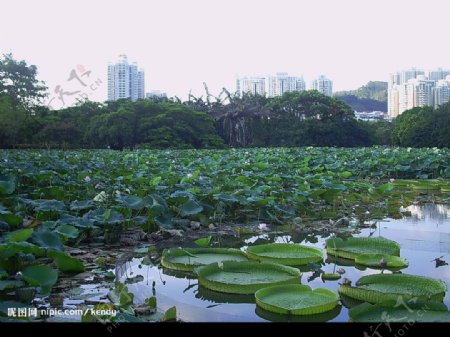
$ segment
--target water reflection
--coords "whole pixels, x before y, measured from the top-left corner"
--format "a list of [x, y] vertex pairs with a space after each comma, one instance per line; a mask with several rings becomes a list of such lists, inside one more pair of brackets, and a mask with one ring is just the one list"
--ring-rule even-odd
[[[306, 321], [311, 322], [316, 321], [349, 322], [348, 309], [359, 302], [341, 295], [341, 304], [332, 311], [319, 315], [303, 317], [296, 317], [273, 314], [256, 307], [253, 295], [239, 295], [218, 293], [199, 286], [195, 274], [175, 271], [158, 267], [141, 265], [141, 259], [136, 258], [116, 267], [116, 274], [121, 282], [130, 277], [135, 277], [140, 274], [144, 277], [144, 281], [128, 285], [129, 291], [135, 294], [135, 303], [143, 303], [145, 299], [153, 295], [157, 297], [159, 309], [164, 310], [175, 305], [180, 319], [187, 321], [213, 322], [290, 321], [295, 322]], [[434, 259], [444, 255], [444, 259], [450, 259], [450, 211], [449, 206], [429, 204], [421, 206], [415, 205], [406, 208], [412, 213], [399, 219], [387, 219], [376, 222], [375, 228], [360, 228], [358, 236], [365, 237], [384, 237], [398, 242], [401, 247], [401, 256], [409, 261], [410, 265], [401, 271], [408, 274], [421, 275], [443, 280], [450, 289], [450, 265], [444, 265], [437, 269]], [[326, 255], [325, 242], [330, 233], [303, 234], [298, 232], [288, 233], [272, 232], [239, 239], [240, 243], [235, 245], [244, 248], [250, 245], [274, 242], [292, 242], [323, 249], [325, 261], [319, 268], [326, 273], [333, 273], [339, 268], [346, 270], [343, 276], [354, 283], [362, 276], [381, 273], [380, 269], [356, 266], [353, 261]], [[341, 281], [324, 281], [319, 277], [314, 277], [314, 270], [307, 266], [301, 268], [302, 274], [301, 283], [307, 284], [313, 288], [322, 287], [337, 291]], [[450, 296], [448, 291], [443, 302], [450, 307]], [[348, 232], [341, 236], [350, 236]], [[385, 269], [384, 273], [392, 272]]]

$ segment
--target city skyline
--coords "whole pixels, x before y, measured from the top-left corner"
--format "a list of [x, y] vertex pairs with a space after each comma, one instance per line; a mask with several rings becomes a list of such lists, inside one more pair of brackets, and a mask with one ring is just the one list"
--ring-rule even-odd
[[[254, 74], [274, 74], [278, 72], [297, 74], [309, 80], [323, 74], [333, 80], [333, 92], [356, 89], [370, 81], [388, 81], [390, 72], [414, 66], [427, 69], [450, 68], [449, 45], [444, 43], [440, 34], [428, 34], [428, 30], [418, 30], [413, 34], [399, 35], [401, 27], [412, 23], [398, 21], [399, 16], [418, 20], [435, 32], [446, 32], [446, 17], [450, 4], [440, 0], [430, 0], [426, 7], [417, 5], [418, 1], [381, 1], [369, 3], [352, 0], [334, 1], [324, 0], [319, 3], [303, 1], [227, 1], [226, 5], [217, 1], [194, 0], [187, 2], [174, 0], [141, 2], [129, 0], [124, 7], [132, 10], [133, 15], [125, 16], [123, 3], [116, 1], [78, 1], [63, 8], [48, 0], [36, 2], [18, 0], [3, 4], [2, 9], [11, 14], [1, 19], [0, 28], [4, 33], [0, 41], [0, 53], [12, 53], [15, 58], [37, 66], [39, 79], [44, 80], [51, 93], [57, 85], [64, 86], [71, 69], [81, 65], [103, 81], [103, 85], [89, 95], [89, 99], [103, 101], [107, 99], [107, 63], [124, 53], [146, 71], [146, 91], [159, 90], [186, 100], [190, 91], [197, 96], [204, 95], [203, 81], [213, 94], [218, 94], [223, 87], [234, 91], [237, 78]], [[426, 45], [418, 45], [416, 41], [427, 41]], [[17, 25], [17, 14], [22, 20]]]

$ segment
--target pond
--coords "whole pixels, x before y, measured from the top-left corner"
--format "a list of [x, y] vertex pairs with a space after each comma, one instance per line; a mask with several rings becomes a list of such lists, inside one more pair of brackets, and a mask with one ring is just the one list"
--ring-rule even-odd
[[[116, 268], [116, 276], [121, 283], [127, 279], [142, 274], [142, 281], [128, 285], [128, 290], [135, 294], [135, 303], [143, 303], [146, 298], [156, 295], [159, 309], [164, 310], [176, 305], [179, 320], [191, 322], [251, 322], [274, 321], [318, 321], [349, 322], [348, 309], [341, 303], [335, 309], [325, 314], [292, 318], [267, 312], [255, 307], [254, 295], [232, 295], [215, 292], [199, 286], [196, 276], [191, 273], [176, 272], [157, 266], [142, 265], [140, 257], [133, 259]], [[404, 216], [400, 219], [387, 219], [380, 221], [372, 221], [370, 228], [361, 228], [356, 236], [365, 237], [382, 237], [396, 241], [401, 245], [401, 256], [409, 260], [409, 266], [401, 271], [405, 273], [426, 276], [442, 280], [450, 287], [450, 265], [436, 266], [435, 259], [441, 257], [445, 260], [450, 250], [450, 208], [444, 205], [434, 204], [420, 205], [412, 205], [402, 210]], [[299, 243], [325, 250], [325, 242], [331, 234], [318, 233], [306, 236], [293, 233], [269, 233], [263, 234], [240, 239], [242, 248], [256, 243], [285, 242]], [[331, 273], [340, 268], [345, 270], [343, 277], [350, 279], [354, 284], [361, 276], [380, 273], [380, 270], [367, 268], [359, 269], [349, 260], [332, 261], [325, 258], [325, 264], [321, 268], [324, 272]], [[313, 288], [324, 287], [337, 291], [340, 281], [322, 281], [321, 277], [314, 277], [314, 272], [305, 267], [302, 271], [301, 284], [307, 284]], [[450, 295], [447, 291], [444, 303], [450, 307]]]

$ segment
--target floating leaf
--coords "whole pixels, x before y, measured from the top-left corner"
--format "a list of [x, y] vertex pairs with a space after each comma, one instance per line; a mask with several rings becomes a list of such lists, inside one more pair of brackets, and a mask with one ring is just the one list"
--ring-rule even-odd
[[197, 267], [217, 262], [230, 261], [248, 261], [246, 254], [240, 250], [228, 248], [188, 248], [184, 249], [180, 248], [175, 248], [173, 249], [167, 249], [162, 252], [161, 265], [167, 268], [183, 271], [191, 271]]
[[304, 265], [311, 263], [322, 261], [323, 255], [321, 250], [315, 248], [297, 244], [281, 243], [270, 243], [272, 244], [257, 245], [248, 247], [247, 252], [249, 258], [261, 261], [276, 262], [285, 265]]
[[331, 290], [323, 288], [317, 288], [313, 290], [312, 288], [306, 285], [294, 284], [288, 284], [290, 285], [285, 285], [269, 287], [258, 290], [255, 294], [256, 302], [257, 305], [265, 310], [281, 314], [302, 315], [308, 315], [319, 314], [333, 309], [338, 305], [339, 299], [339, 295], [335, 292]]
[[350, 259], [355, 259], [358, 255], [365, 254], [384, 254], [398, 256], [400, 255], [400, 245], [394, 241], [382, 238], [375, 238], [351, 237], [346, 240], [339, 238], [334, 238], [326, 240], [327, 254], [334, 257], [340, 257]]
[[199, 284], [209, 289], [220, 292], [242, 294], [250, 294], [262, 288], [274, 285], [291, 284], [299, 283], [301, 275], [300, 271], [295, 268], [278, 264], [265, 262], [260, 262], [242, 261], [238, 262], [232, 261], [224, 261], [221, 265], [214, 263], [195, 269], [199, 280]]
[[156, 309], [157, 307], [157, 298], [153, 296], [154, 297], [146, 298], [144, 302], [152, 309]]
[[383, 268], [404, 268], [408, 266], [408, 261], [401, 257], [384, 254], [362, 254], [355, 257], [355, 263], [370, 267]]
[[421, 276], [417, 276], [405, 274], [375, 274], [361, 277], [357, 282], [355, 287], [343, 285], [339, 288], [339, 293], [355, 299], [372, 303], [380, 303], [389, 300], [397, 300], [400, 295], [405, 300], [416, 298], [417, 300], [430, 301], [442, 301], [444, 297], [447, 287], [445, 283], [439, 280]]

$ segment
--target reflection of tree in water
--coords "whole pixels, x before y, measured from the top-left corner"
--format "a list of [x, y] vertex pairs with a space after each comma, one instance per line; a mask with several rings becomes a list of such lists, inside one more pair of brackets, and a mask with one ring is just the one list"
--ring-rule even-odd
[[406, 218], [410, 218], [414, 222], [421, 220], [431, 221], [439, 223], [439, 224], [444, 222], [448, 219], [450, 219], [450, 208], [448, 205], [428, 203], [424, 205], [412, 205], [407, 207], [406, 210], [410, 212], [411, 216]]

